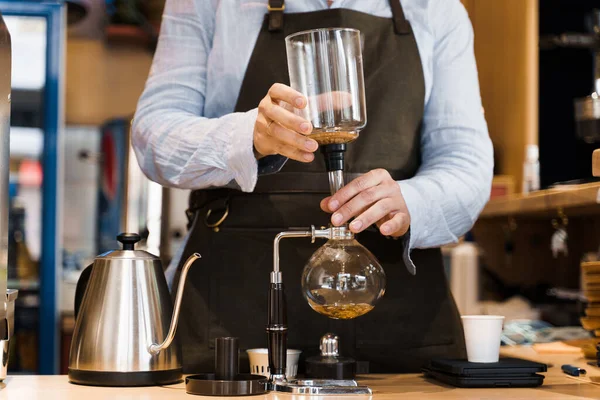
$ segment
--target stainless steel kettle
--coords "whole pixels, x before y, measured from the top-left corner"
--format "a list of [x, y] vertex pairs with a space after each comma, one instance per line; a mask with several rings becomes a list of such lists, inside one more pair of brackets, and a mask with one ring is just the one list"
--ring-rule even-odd
[[196, 253], [187, 260], [182, 270], [176, 296], [174, 309], [160, 260], [146, 251], [135, 250], [134, 246], [140, 239], [140, 235], [124, 233], [116, 237], [123, 246], [122, 250], [111, 251], [98, 256], [93, 263], [80, 307], [76, 307], [76, 322], [71, 345], [68, 376], [70, 381], [78, 384], [108, 386], [138, 386], [161, 385], [179, 382], [182, 378], [181, 351], [175, 337], [183, 291], [189, 267], [201, 256]]

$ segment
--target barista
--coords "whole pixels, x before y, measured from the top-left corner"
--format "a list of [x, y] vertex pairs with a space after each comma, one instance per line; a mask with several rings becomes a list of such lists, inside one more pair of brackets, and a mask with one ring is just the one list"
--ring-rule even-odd
[[[370, 372], [415, 372], [431, 357], [465, 357], [461, 321], [448, 287], [438, 246], [455, 240], [469, 229], [489, 197], [492, 172], [492, 149], [482, 111], [470, 21], [459, 0], [286, 0], [229, 1], [205, 0], [167, 0], [159, 44], [148, 82], [139, 103], [133, 127], [133, 142], [140, 166], [150, 178], [166, 186], [191, 189], [189, 211], [190, 231], [177, 261], [196, 251], [204, 255], [201, 263], [190, 271], [182, 308], [179, 335], [183, 348], [184, 372], [196, 372], [213, 368], [213, 339], [223, 336], [239, 336], [242, 348], [265, 347], [268, 276], [272, 268], [273, 239], [276, 233], [291, 227], [349, 224], [359, 241], [375, 254], [387, 272], [387, 293], [370, 313], [351, 321], [334, 321], [312, 311], [300, 293], [300, 278], [304, 264], [318, 245], [302, 239], [282, 243], [281, 257], [288, 300], [290, 348], [302, 349], [305, 356], [318, 352], [319, 337], [331, 330], [340, 336], [343, 354], [368, 363]], [[348, 146], [346, 169], [353, 181], [331, 198], [323, 161], [311, 136], [312, 125], [289, 110], [306, 107], [306, 99], [288, 86], [284, 38], [293, 32], [324, 27], [358, 28], [364, 35], [364, 60], [368, 123], [358, 140]], [[180, 263], [168, 271], [177, 283]]]

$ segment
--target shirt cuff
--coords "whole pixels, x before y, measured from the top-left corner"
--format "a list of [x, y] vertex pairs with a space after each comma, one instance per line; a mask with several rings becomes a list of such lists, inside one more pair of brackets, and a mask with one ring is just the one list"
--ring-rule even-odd
[[409, 229], [405, 235], [401, 239], [403, 247], [403, 260], [406, 267], [410, 274], [416, 275], [416, 267], [412, 260], [410, 255], [412, 248], [410, 247], [411, 233], [411, 229], [409, 226]]
[[253, 152], [253, 135], [254, 127], [258, 113], [258, 109], [254, 109], [242, 114], [240, 119], [232, 130], [229, 143], [226, 149], [226, 156], [228, 169], [232, 174], [235, 181], [242, 191], [247, 192], [252, 192], [256, 184], [258, 176], [258, 164]]
[[[402, 258], [405, 265], [410, 274], [416, 275], [416, 267], [413, 262], [410, 256], [411, 250], [410, 246], [411, 230], [410, 225], [408, 230], [403, 236], [399, 237], [394, 237], [394, 240], [400, 242], [403, 250]], [[375, 225], [371, 225], [366, 229], [370, 232], [376, 233], [380, 233], [379, 229]]]
[[405, 201], [410, 216], [411, 224], [411, 233], [408, 239], [408, 244], [410, 249], [413, 249], [419, 233], [419, 228], [422, 227], [423, 218], [421, 214], [421, 208], [417, 206], [422, 200], [421, 196], [415, 187], [414, 187], [407, 181], [399, 181], [398, 183], [400, 186], [402, 195]]
[[415, 247], [420, 234], [427, 235], [426, 220], [423, 215], [423, 208], [418, 206], [423, 200], [418, 190], [407, 181], [406, 180], [398, 182], [410, 216], [411, 224], [408, 231], [402, 238], [403, 244], [403, 260], [409, 272], [414, 275], [416, 274], [416, 267], [411, 257], [411, 252]]

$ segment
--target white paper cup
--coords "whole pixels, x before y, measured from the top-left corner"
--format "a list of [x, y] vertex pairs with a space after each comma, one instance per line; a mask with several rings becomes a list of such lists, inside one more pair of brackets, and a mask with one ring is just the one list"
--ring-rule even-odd
[[504, 318], [503, 316], [481, 315], [472, 315], [468, 316], [461, 316], [464, 330], [468, 361], [476, 363], [491, 363], [498, 362], [502, 330]]
[[[264, 348], [260, 348], [258, 349], [251, 349], [247, 350], [249, 358], [251, 374], [262, 375], [268, 377], [270, 376], [268, 357], [268, 349]], [[298, 364], [301, 350], [287, 349], [286, 370], [286, 378], [290, 379], [296, 377], [298, 369]]]

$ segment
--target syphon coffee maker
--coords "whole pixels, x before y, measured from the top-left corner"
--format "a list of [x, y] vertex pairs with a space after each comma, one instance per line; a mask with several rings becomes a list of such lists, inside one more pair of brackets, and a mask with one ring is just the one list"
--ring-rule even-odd
[[[215, 373], [194, 375], [186, 378], [186, 392], [198, 395], [244, 395], [261, 394], [266, 390], [297, 394], [337, 395], [354, 394], [371, 394], [371, 388], [359, 386], [355, 380], [355, 361], [339, 355], [339, 338], [332, 334], [325, 334], [321, 340], [321, 355], [306, 360], [306, 377], [302, 379], [286, 379], [287, 345], [287, 323], [286, 300], [280, 264], [279, 245], [282, 239], [304, 238], [312, 240], [327, 239], [326, 243], [313, 254], [305, 267], [301, 278], [303, 295], [313, 310], [332, 319], [352, 319], [368, 313], [385, 292], [385, 273], [376, 258], [356, 240], [347, 225], [338, 227], [294, 229], [277, 234], [274, 240], [273, 261], [268, 298], [268, 365], [269, 380], [259, 375], [238, 374], [238, 346], [236, 338], [218, 338], [215, 345]], [[300, 32], [286, 37], [286, 46], [291, 87], [304, 94], [309, 102], [306, 108], [295, 111], [313, 124], [313, 133], [309, 136], [318, 142], [324, 156], [332, 195], [344, 186], [344, 155], [347, 144], [357, 139], [361, 130], [366, 126], [366, 111], [361, 41], [361, 33], [356, 29], [333, 28]]]
[[[347, 225], [337, 227], [296, 229], [279, 233], [274, 240], [273, 269], [270, 275], [270, 286], [268, 300], [268, 314], [269, 390], [305, 394], [368, 394], [372, 392], [367, 386], [360, 386], [352, 379], [316, 379], [286, 380], [287, 328], [286, 303], [280, 264], [279, 247], [280, 240], [294, 238], [327, 239], [326, 243], [313, 254], [303, 271], [302, 280], [303, 295], [313, 310], [334, 319], [352, 319], [368, 313], [385, 292], [385, 273], [376, 258], [356, 240]], [[318, 142], [324, 155], [332, 196], [344, 186], [344, 154], [347, 144], [357, 139], [361, 130], [366, 126], [366, 111], [361, 43], [361, 34], [358, 30], [336, 28], [313, 30], [294, 34], [286, 37], [286, 45], [291, 87], [304, 94], [308, 100], [307, 108], [296, 111], [313, 124], [313, 132], [310, 137]], [[325, 335], [321, 343], [321, 357], [310, 359], [310, 371], [344, 370], [349, 361], [337, 356], [337, 336]]]

